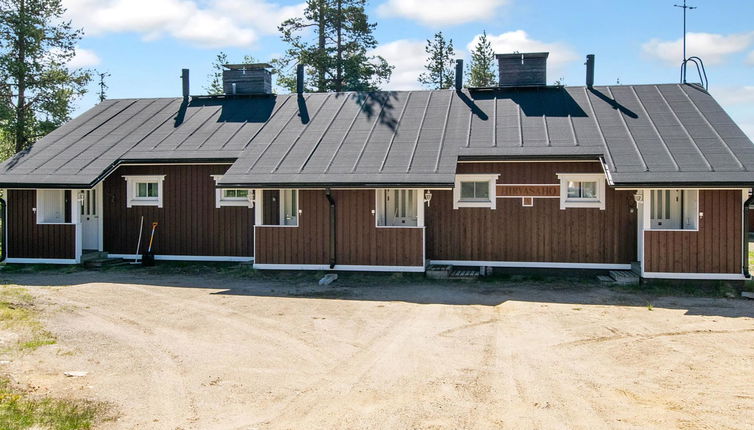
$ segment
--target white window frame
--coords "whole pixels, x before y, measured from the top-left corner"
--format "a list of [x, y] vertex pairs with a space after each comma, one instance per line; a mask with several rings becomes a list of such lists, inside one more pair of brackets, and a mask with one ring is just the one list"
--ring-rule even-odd
[[[300, 205], [301, 201], [300, 195], [302, 190], [299, 189], [255, 189], [253, 193], [254, 199], [255, 219], [255, 227], [268, 227], [291, 228], [298, 228], [300, 225], [303, 212]], [[279, 224], [264, 224], [264, 198], [263, 191], [275, 191], [280, 191], [279, 212]], [[297, 209], [296, 214], [296, 225], [288, 225], [282, 224], [284, 217], [284, 199], [283, 195], [285, 191], [296, 191], [296, 205]]]
[[[74, 219], [74, 212], [76, 212], [77, 208], [76, 204], [78, 203], [76, 199], [77, 193], [71, 190], [71, 222], [65, 222], [66, 215], [65, 198], [65, 189], [38, 189], [36, 192], [36, 206], [34, 209], [36, 216], [36, 225], [70, 225], [75, 224]], [[49, 192], [56, 192], [62, 194], [61, 205], [62, 205], [61, 212], [63, 221], [57, 222], [47, 222], [42, 219], [42, 215], [45, 211], [45, 200], [42, 195]]]
[[[163, 208], [163, 199], [164, 195], [163, 188], [163, 183], [166, 175], [130, 175], [126, 176], [123, 176], [127, 184], [127, 208], [130, 208], [134, 206], [155, 206], [159, 208]], [[138, 184], [143, 183], [156, 183], [158, 184], [158, 197], [136, 197]]]
[[[568, 173], [566, 174], [556, 174], [560, 181], [560, 209], [564, 210], [568, 208], [597, 208], [601, 210], [605, 210], [606, 179], [603, 173], [584, 174], [574, 173]], [[597, 190], [596, 189], [597, 198], [568, 198], [568, 183], [572, 181], [577, 182], [596, 182]]]
[[[243, 207], [254, 208], [255, 195], [254, 189], [240, 189], [216, 188], [215, 197], [216, 197], [215, 208], [228, 207]], [[235, 190], [248, 191], [248, 197], [240, 197], [233, 198], [225, 197], [224, 193], [227, 190]], [[214, 180], [216, 185], [222, 179], [223, 175], [211, 175]]]
[[[645, 231], [671, 231], [694, 232], [699, 232], [700, 222], [704, 214], [700, 212], [699, 197], [699, 189], [669, 188], [662, 188], [660, 189], [647, 189], [642, 191], [645, 214]], [[671, 228], [652, 228], [652, 209], [655, 202], [652, 201], [652, 191], [666, 191], [666, 190], [686, 192], [687, 191], [694, 191], [696, 196], [695, 204], [695, 208], [694, 212], [696, 217], [695, 222], [695, 227], [686, 229]], [[683, 218], [680, 223], [684, 223]]]
[[[401, 188], [391, 188], [387, 189], [375, 189], [375, 210], [371, 211], [375, 219], [375, 228], [424, 228], [424, 210], [425, 198], [424, 194], [425, 190], [421, 189]], [[415, 204], [417, 205], [416, 210], [417, 222], [417, 226], [409, 225], [398, 225], [394, 226], [388, 225], [379, 225], [380, 215], [380, 211], [385, 212], [384, 201], [384, 195], [386, 191], [391, 191], [396, 189], [416, 191], [416, 195]]]
[[[497, 198], [496, 187], [496, 182], [500, 175], [498, 174], [458, 174], [455, 179], [455, 186], [453, 192], [453, 209], [464, 208], [488, 208], [492, 210], [496, 210], [496, 202]], [[489, 201], [463, 201], [461, 198], [461, 182], [488, 182], [489, 186]]]

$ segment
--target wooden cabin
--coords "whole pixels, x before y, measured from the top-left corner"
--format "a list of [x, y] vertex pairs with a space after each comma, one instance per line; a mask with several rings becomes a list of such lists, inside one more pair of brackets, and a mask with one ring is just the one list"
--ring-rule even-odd
[[189, 96], [187, 71], [182, 98], [106, 100], [0, 165], [0, 186], [6, 206], [6, 262], [78, 264], [86, 251], [106, 252], [112, 258], [138, 258], [154, 221], [158, 223], [153, 246], [157, 260], [250, 261], [256, 269], [386, 271], [424, 272], [428, 265], [612, 270], [638, 267], [643, 278], [744, 280], [749, 277], [746, 222], [754, 176], [754, 145], [704, 88], [693, 84], [546, 86], [546, 53], [500, 55], [500, 87], [462, 89], [422, 91], [272, 94], [265, 65], [229, 65], [227, 95]]

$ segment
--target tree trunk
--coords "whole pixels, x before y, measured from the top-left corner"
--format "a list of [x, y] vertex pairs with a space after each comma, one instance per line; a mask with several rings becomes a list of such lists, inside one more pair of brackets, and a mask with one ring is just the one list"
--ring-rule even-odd
[[342, 24], [343, 20], [342, 11], [342, 0], [337, 0], [337, 17], [336, 21], [337, 31], [337, 44], [336, 67], [336, 73], [335, 92], [341, 92], [343, 87], [343, 60], [342, 56], [343, 52], [342, 43]]
[[15, 143], [15, 149], [17, 153], [22, 151], [27, 148], [28, 138], [26, 135], [26, 117], [27, 113], [25, 104], [26, 76], [25, 62], [26, 60], [26, 41], [24, 37], [26, 17], [25, 16], [25, 0], [19, 0], [19, 20], [21, 24], [17, 37], [18, 51], [17, 65], [18, 63], [17, 84], [18, 96], [15, 110], [16, 118]]
[[319, 0], [319, 20], [318, 24], [319, 38], [318, 43], [319, 55], [318, 76], [318, 83], [317, 81], [318, 92], [326, 92], [326, 72], [325, 67], [327, 62], [326, 59], [326, 47], [327, 13], [327, 0]]

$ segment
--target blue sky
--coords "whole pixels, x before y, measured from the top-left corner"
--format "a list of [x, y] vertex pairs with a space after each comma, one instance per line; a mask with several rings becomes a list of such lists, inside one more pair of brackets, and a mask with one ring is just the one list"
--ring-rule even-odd
[[[423, 68], [425, 40], [440, 30], [453, 39], [459, 58], [468, 58], [468, 47], [482, 30], [486, 30], [497, 52], [550, 51], [548, 79], [551, 83], [561, 78], [569, 85], [584, 85], [584, 55], [596, 54], [596, 80], [598, 84], [678, 82], [681, 55], [682, 11], [672, 5], [683, 0], [574, 0], [567, 3], [555, 0], [374, 0], [368, 6], [369, 17], [378, 24], [376, 36], [380, 44], [376, 51], [397, 67], [389, 89], [419, 88], [416, 78]], [[276, 32], [276, 25], [285, 18], [299, 14], [303, 7], [302, 1], [248, 0], [62, 0], [74, 24], [86, 32], [74, 64], [110, 73], [108, 96], [112, 98], [147, 97], [171, 97], [180, 95], [180, 68], [191, 68], [192, 94], [203, 94], [212, 59], [222, 49], [235, 61], [247, 53], [263, 61], [276, 57], [285, 49]], [[750, 136], [754, 136], [754, 2], [735, 0], [689, 0], [699, 8], [689, 13], [689, 55], [698, 55], [705, 60], [712, 93]], [[92, 85], [92, 92], [77, 103], [79, 113], [97, 103], [96, 88]]]

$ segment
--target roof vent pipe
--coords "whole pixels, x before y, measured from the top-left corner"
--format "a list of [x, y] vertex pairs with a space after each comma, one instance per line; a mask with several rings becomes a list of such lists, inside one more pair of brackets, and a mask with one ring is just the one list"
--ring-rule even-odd
[[591, 89], [594, 85], [595, 60], [595, 56], [596, 55], [592, 54], [587, 55], [586, 68], [586, 86]]
[[463, 60], [461, 59], [457, 59], [456, 61], [455, 80], [455, 87], [456, 91], [461, 91], [463, 87], [463, 70], [464, 72], [463, 64]]
[[181, 77], [182, 81], [182, 91], [183, 99], [188, 101], [190, 89], [189, 73], [189, 69], [182, 69], [182, 73]]
[[301, 95], [304, 91], [304, 65], [302, 64], [298, 64], [296, 70], [296, 92]]

